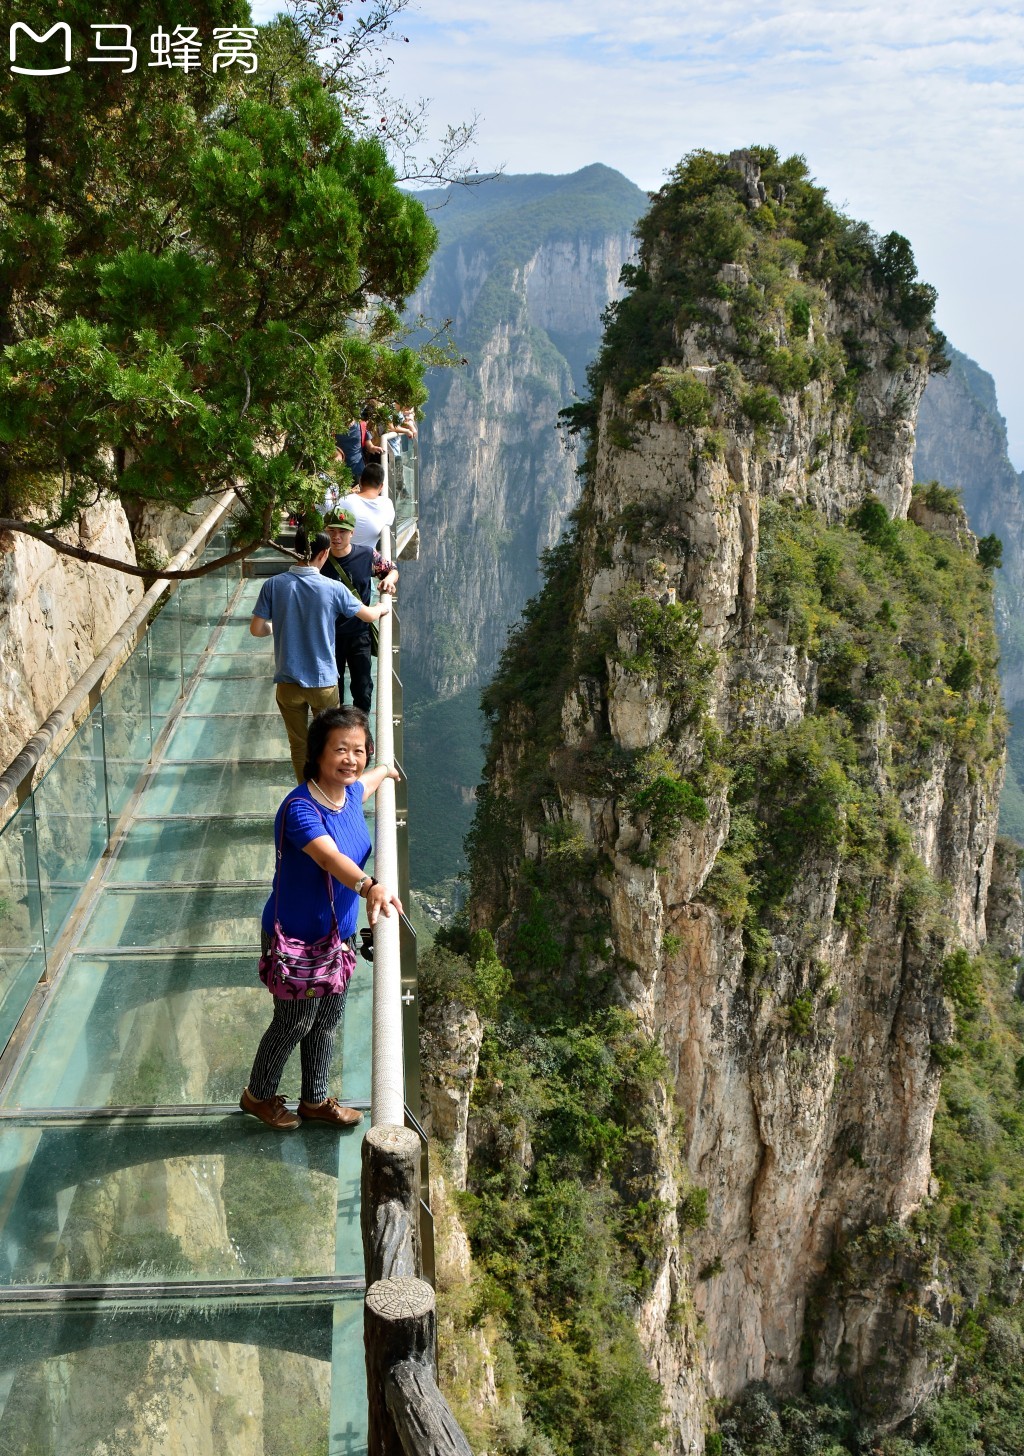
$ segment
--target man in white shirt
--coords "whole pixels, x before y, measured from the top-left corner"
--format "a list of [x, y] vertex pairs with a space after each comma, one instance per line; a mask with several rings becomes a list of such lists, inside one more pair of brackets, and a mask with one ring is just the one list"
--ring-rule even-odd
[[345, 497], [340, 508], [351, 511], [355, 519], [355, 527], [352, 538], [352, 546], [376, 549], [383, 527], [393, 525], [395, 518], [395, 508], [393, 500], [382, 496], [385, 478], [383, 465], [370, 463], [364, 467], [358, 490]]

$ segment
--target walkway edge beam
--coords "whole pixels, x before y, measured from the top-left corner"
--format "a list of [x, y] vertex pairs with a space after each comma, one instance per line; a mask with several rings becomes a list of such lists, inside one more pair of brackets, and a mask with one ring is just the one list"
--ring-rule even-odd
[[[75, 714], [131, 641], [171, 583], [165, 578], [158, 578], [101, 651], [0, 777], [0, 815], [37, 766], [60, 733], [73, 719]], [[228, 490], [219, 497], [217, 504], [165, 569], [178, 571], [202, 547], [234, 503], [234, 490]]]

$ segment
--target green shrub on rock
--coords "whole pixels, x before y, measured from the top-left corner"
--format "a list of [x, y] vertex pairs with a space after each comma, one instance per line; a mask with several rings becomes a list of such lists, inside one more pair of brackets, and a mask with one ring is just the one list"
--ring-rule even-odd
[[772, 429], [783, 429], [786, 423], [786, 419], [778, 398], [772, 391], [762, 386], [757, 386], [742, 395], [740, 402], [740, 410], [755, 426]]

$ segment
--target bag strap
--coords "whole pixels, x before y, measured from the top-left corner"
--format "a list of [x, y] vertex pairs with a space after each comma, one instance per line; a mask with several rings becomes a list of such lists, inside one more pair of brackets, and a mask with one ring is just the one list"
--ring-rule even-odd
[[360, 596], [349, 573], [334, 560], [333, 556], [328, 555], [328, 562], [334, 575], [355, 595]]
[[[281, 884], [283, 876], [283, 857], [284, 827], [287, 816], [288, 808], [284, 807], [281, 817], [280, 833], [277, 848], [277, 872], [274, 903], [274, 923], [278, 923], [278, 907]], [[334, 928], [339, 930], [334, 898], [334, 885], [333, 878], [327, 870], [323, 868]], [[326, 821], [318, 805], [310, 798], [309, 803], [320, 816], [326, 832], [327, 828]], [[290, 796], [287, 801], [288, 807], [291, 803], [298, 802], [296, 798]]]

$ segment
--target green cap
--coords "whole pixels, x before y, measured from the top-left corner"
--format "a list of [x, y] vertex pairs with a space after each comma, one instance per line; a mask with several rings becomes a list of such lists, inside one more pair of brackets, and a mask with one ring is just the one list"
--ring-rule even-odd
[[342, 529], [355, 530], [356, 521], [354, 513], [348, 509], [330, 511], [324, 518], [324, 525], [325, 529], [333, 527]]

